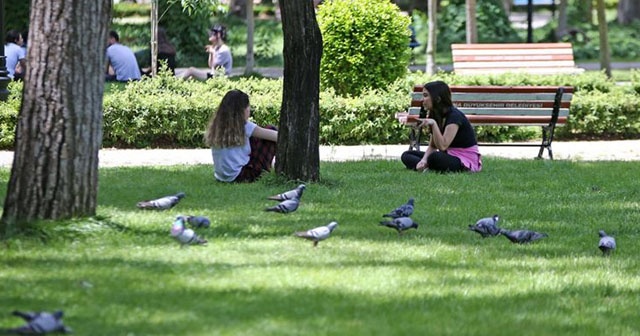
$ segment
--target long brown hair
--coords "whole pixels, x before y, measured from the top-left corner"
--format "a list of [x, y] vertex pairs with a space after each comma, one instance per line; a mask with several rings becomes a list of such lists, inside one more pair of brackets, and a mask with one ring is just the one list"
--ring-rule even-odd
[[449, 86], [445, 82], [441, 81], [435, 81], [424, 84], [424, 89], [428, 90], [431, 100], [432, 104], [432, 108], [429, 112], [428, 117], [434, 119], [442, 130], [444, 123], [445, 115], [450, 109], [453, 106], [451, 96], [451, 92]]
[[245, 110], [249, 105], [249, 96], [245, 93], [239, 90], [230, 90], [225, 95], [219, 105], [216, 112], [210, 119], [204, 138], [205, 143], [209, 146], [217, 148], [224, 148], [241, 146], [245, 144], [245, 134], [244, 127], [246, 121], [244, 117]]

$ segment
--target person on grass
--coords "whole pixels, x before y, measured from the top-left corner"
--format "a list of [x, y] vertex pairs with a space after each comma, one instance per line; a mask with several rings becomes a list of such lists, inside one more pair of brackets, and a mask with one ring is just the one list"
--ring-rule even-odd
[[431, 134], [428, 147], [426, 152], [412, 150], [402, 153], [401, 160], [406, 168], [421, 171], [426, 170], [440, 172], [461, 172], [466, 171], [477, 172], [482, 169], [482, 162], [474, 130], [466, 116], [452, 104], [450, 87], [444, 81], [435, 81], [424, 84], [423, 89], [423, 99], [421, 109], [421, 115], [427, 115], [425, 119], [419, 119], [421, 127], [425, 127]]
[[222, 182], [252, 182], [258, 179], [263, 172], [270, 171], [276, 150], [276, 144], [278, 133], [274, 126], [261, 127], [249, 120], [251, 113], [248, 95], [240, 90], [232, 90], [226, 93], [217, 109], [210, 119], [205, 134], [205, 143], [212, 148], [212, 153], [215, 179]]
[[231, 74], [232, 66], [232, 57], [230, 49], [225, 43], [227, 36], [227, 31], [224, 26], [216, 24], [209, 30], [209, 45], [205, 46], [205, 51], [209, 54], [208, 61], [209, 70], [207, 71], [200, 70], [194, 67], [190, 67], [176, 77], [187, 79], [207, 80], [223, 70], [225, 76], [229, 76]]
[[123, 45], [119, 42], [119, 35], [114, 31], [110, 31], [107, 40], [108, 46], [106, 50], [106, 54], [107, 64], [105, 77], [106, 81], [110, 81], [127, 82], [133, 80], [141, 80], [141, 74], [134, 52], [128, 47]]
[[4, 51], [5, 59], [5, 63], [7, 71], [7, 76], [13, 80], [18, 81], [23, 79], [25, 75], [26, 63], [26, 50], [23, 46], [24, 42], [22, 34], [16, 30], [10, 30], [6, 33]]

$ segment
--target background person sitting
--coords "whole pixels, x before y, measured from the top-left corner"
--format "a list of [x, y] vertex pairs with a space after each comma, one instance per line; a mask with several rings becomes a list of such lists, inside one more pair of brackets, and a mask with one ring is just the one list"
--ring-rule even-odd
[[26, 48], [22, 47], [24, 41], [21, 33], [16, 30], [10, 30], [6, 33], [4, 51], [5, 59], [5, 63], [8, 73], [8, 77], [16, 81], [24, 78], [26, 67]]
[[[176, 48], [170, 41], [164, 28], [158, 26], [157, 37], [157, 43], [158, 49], [156, 69], [160, 71], [162, 62], [166, 63], [172, 74], [175, 75], [176, 61]], [[151, 50], [149, 47], [148, 49], [144, 49], [135, 53], [139, 65], [142, 66], [141, 71], [142, 75], [151, 76]]]
[[141, 76], [140, 70], [135, 56], [133, 52], [130, 48], [119, 43], [119, 35], [114, 31], [110, 31], [107, 40], [108, 46], [106, 50], [107, 66], [106, 81], [113, 81], [126, 82], [132, 80], [139, 80]]
[[210, 45], [205, 46], [205, 50], [209, 55], [208, 59], [209, 71], [203, 71], [193, 67], [188, 68], [181, 74], [178, 77], [185, 79], [196, 78], [194, 79], [205, 80], [214, 76], [218, 69], [224, 69], [225, 76], [229, 76], [231, 74], [232, 66], [232, 57], [230, 49], [225, 43], [227, 36], [227, 31], [225, 27], [221, 25], [214, 25], [209, 32], [209, 37]]

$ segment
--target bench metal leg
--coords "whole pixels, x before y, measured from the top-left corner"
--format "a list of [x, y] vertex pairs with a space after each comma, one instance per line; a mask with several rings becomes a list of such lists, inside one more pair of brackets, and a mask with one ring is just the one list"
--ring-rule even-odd
[[543, 159], [543, 153], [545, 149], [547, 150], [550, 160], [553, 160], [553, 152], [551, 147], [551, 143], [552, 143], [555, 125], [551, 124], [551, 125], [543, 127], [542, 128], [542, 142], [540, 146], [540, 149], [538, 154], [537, 159]]
[[411, 127], [409, 134], [409, 151], [414, 150], [419, 151], [420, 149], [422, 134], [422, 130], [421, 128]]

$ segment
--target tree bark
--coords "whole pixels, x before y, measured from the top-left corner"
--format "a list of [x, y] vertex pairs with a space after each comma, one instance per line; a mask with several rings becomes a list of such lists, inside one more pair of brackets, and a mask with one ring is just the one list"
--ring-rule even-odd
[[102, 135], [102, 100], [104, 88], [105, 46], [111, 12], [112, 0], [33, 0], [31, 8], [27, 75], [24, 82], [22, 102], [17, 125], [14, 158], [0, 225], [0, 236], [21, 229], [23, 224], [42, 219], [54, 220], [95, 215], [98, 185], [98, 156]]
[[247, 1], [246, 22], [247, 20], [247, 41], [246, 58], [245, 75], [250, 75], [254, 70], [254, 36], [255, 26], [253, 8], [253, 1]]
[[617, 15], [618, 23], [622, 25], [629, 25], [634, 20], [640, 20], [640, 2], [637, 0], [619, 0], [618, 7], [618, 11]]
[[312, 1], [288, 0], [282, 0], [278, 2], [281, 8], [284, 43], [283, 96], [280, 116], [276, 162], [276, 172], [292, 180], [309, 181], [319, 181], [319, 103], [320, 63], [322, 55], [322, 36], [317, 22]]
[[473, 43], [477, 43], [478, 39], [477, 31], [476, 12], [476, 0], [466, 0], [466, 43], [469, 44]]
[[605, 70], [607, 77], [611, 78], [611, 70], [610, 49], [608, 41], [608, 29], [605, 14], [605, 7], [604, 0], [597, 0], [597, 14], [599, 29], [600, 51], [600, 66], [601, 70]]
[[428, 0], [428, 39], [426, 49], [426, 65], [425, 74], [432, 75], [436, 73], [436, 64], [435, 59], [437, 32], [437, 4], [436, 0]]
[[567, 10], [568, 0], [560, 0], [558, 8], [558, 23], [556, 33], [556, 39], [559, 40], [565, 35], [567, 34], [568, 28], [568, 23]]

